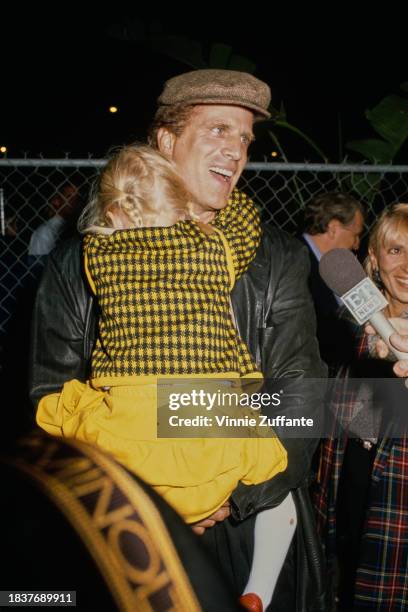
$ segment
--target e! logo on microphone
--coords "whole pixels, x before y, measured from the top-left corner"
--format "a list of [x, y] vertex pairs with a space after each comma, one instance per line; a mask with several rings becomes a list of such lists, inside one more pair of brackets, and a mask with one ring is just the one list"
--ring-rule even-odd
[[365, 278], [361, 281], [341, 297], [344, 304], [360, 324], [366, 323], [373, 315], [387, 306], [388, 302], [380, 291], [369, 278]]

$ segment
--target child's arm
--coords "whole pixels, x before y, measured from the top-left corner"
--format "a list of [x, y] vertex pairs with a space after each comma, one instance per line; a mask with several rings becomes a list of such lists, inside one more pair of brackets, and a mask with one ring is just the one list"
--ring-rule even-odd
[[226, 238], [230, 247], [235, 271], [236, 278], [242, 275], [248, 267], [250, 263], [254, 258], [260, 242], [261, 230], [259, 213], [253, 201], [240, 191], [234, 190], [225, 208], [217, 213], [214, 223], [215, 226], [222, 231]]

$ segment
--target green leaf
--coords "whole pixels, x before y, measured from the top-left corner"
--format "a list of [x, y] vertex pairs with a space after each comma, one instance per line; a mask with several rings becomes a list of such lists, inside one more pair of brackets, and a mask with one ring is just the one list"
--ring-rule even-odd
[[152, 49], [157, 52], [162, 53], [167, 56], [177, 60], [195, 69], [207, 68], [208, 66], [203, 57], [203, 52], [202, 45], [200, 42], [187, 39], [187, 38], [169, 35], [171, 36], [159, 36], [152, 39], [151, 44]]
[[371, 204], [380, 189], [381, 183], [381, 175], [377, 174], [357, 174], [352, 173], [349, 179], [349, 182], [352, 190], [358, 195], [360, 199], [364, 199], [366, 202]]
[[377, 133], [389, 143], [391, 144], [394, 150], [392, 156], [393, 158], [401, 146], [408, 136], [408, 99], [395, 95], [391, 95], [384, 98], [374, 109], [365, 111], [366, 116]]
[[394, 154], [394, 147], [388, 143], [378, 139], [368, 139], [366, 140], [360, 140], [348, 142], [346, 146], [348, 149], [359, 153], [374, 164], [388, 164], [392, 161]]
[[247, 58], [236, 54], [233, 54], [231, 57], [227, 68], [231, 70], [236, 70], [253, 74], [256, 69], [256, 64]]
[[280, 127], [287, 129], [292, 132], [299, 136], [308, 143], [311, 148], [315, 150], [315, 151], [323, 160], [326, 164], [328, 161], [328, 159], [321, 149], [318, 146], [310, 137], [298, 128], [285, 120], [279, 118], [274, 120], [274, 124]]
[[280, 122], [286, 122], [286, 112], [284, 107], [282, 103], [280, 109], [275, 108], [271, 103], [268, 108], [268, 110], [271, 115], [272, 116], [268, 119], [263, 120], [261, 125], [263, 125], [269, 123], [277, 124], [278, 120]]
[[211, 46], [209, 60], [209, 67], [217, 69], [225, 69], [228, 67], [230, 58], [232, 53], [232, 48], [231, 46], [219, 43], [216, 43]]
[[[284, 105], [284, 103], [282, 100], [280, 107], [279, 112], [281, 120], [285, 121], [287, 120], [287, 116], [286, 109]], [[271, 106], [270, 108], [272, 108]]]

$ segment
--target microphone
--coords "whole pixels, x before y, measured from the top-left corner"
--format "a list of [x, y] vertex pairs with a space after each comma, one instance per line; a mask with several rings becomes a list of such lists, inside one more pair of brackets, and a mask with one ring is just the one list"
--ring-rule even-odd
[[338, 296], [359, 324], [370, 323], [398, 359], [408, 359], [408, 353], [401, 352], [390, 344], [389, 338], [396, 330], [381, 311], [388, 303], [385, 297], [372, 281], [367, 276], [362, 266], [349, 249], [337, 248], [329, 251], [321, 257], [319, 268], [320, 275], [329, 288]]

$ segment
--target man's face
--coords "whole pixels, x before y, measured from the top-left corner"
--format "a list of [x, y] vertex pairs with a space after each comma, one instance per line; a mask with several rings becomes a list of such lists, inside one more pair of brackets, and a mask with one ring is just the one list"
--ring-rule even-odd
[[193, 112], [181, 135], [177, 136], [164, 130], [161, 138], [159, 133], [159, 149], [174, 161], [177, 169], [196, 203], [196, 213], [220, 210], [225, 207], [229, 196], [236, 184], [246, 163], [248, 147], [253, 138], [253, 113], [243, 107], [216, 105], [198, 105]]
[[351, 223], [347, 225], [345, 225], [338, 221], [335, 222], [334, 244], [333, 248], [344, 248], [352, 250], [358, 250], [360, 243], [360, 238], [364, 228], [364, 220], [360, 211], [357, 211]]
[[62, 217], [67, 218], [71, 214], [77, 203], [78, 198], [79, 194], [77, 187], [71, 184], [67, 184], [62, 187], [62, 189], [58, 192], [51, 198], [50, 203], [53, 213], [58, 214]]

